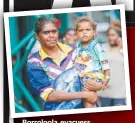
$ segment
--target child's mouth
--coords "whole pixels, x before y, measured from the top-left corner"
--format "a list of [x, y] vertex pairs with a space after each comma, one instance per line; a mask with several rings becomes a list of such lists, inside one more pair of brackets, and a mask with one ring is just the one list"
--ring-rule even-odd
[[83, 39], [87, 39], [89, 37], [85, 36], [83, 37], [81, 38]]

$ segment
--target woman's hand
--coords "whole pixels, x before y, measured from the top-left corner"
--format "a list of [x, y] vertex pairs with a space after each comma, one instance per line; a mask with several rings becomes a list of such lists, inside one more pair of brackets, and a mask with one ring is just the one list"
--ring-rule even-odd
[[83, 91], [84, 99], [91, 103], [95, 103], [97, 100], [97, 96], [96, 92], [92, 91]]
[[103, 83], [99, 83], [94, 80], [86, 80], [84, 84], [84, 90], [94, 91], [98, 91], [101, 90], [103, 85], [101, 84]]

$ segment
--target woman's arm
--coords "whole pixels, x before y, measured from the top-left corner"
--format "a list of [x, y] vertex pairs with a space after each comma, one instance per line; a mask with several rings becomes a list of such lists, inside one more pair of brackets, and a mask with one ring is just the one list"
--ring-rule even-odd
[[90, 98], [91, 100], [91, 102], [95, 102], [95, 101], [97, 98], [96, 94], [93, 92], [67, 92], [55, 91], [51, 85], [51, 81], [48, 78], [48, 77], [44, 71], [34, 64], [30, 63], [28, 63], [28, 73], [30, 81], [31, 86], [33, 90], [35, 93], [39, 94], [42, 99], [48, 102], [61, 102], [70, 100], [81, 99]]
[[49, 102], [60, 102], [72, 100], [78, 99], [82, 99], [89, 98], [93, 104], [97, 99], [97, 97], [96, 93], [87, 91], [79, 92], [63, 92], [59, 91], [61, 92], [57, 91], [52, 91], [48, 97], [46, 101]]

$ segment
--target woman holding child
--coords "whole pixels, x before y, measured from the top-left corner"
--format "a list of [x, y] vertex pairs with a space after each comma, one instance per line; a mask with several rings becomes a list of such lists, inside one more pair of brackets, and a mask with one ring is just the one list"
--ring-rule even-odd
[[[27, 67], [29, 77], [32, 90], [33, 93], [36, 94], [42, 98], [44, 102], [43, 104], [44, 108], [44, 110], [56, 110], [56, 108], [64, 102], [68, 102], [69, 103], [73, 101], [71, 100], [85, 100], [82, 102], [89, 102], [92, 106], [95, 105], [96, 99], [97, 101], [97, 96], [96, 91], [100, 90], [106, 86], [108, 82], [109, 76], [109, 68], [106, 68], [104, 72], [106, 77], [103, 82], [103, 84], [94, 80], [95, 79], [87, 79], [83, 85], [83, 89], [81, 83], [73, 84], [72, 85], [73, 89], [67, 89], [67, 87], [65, 87], [66, 89], [61, 90], [57, 90], [56, 78], [60, 77], [63, 73], [67, 71], [74, 66], [75, 60], [77, 56], [76, 53], [77, 50], [72, 48], [69, 46], [58, 42], [58, 38], [59, 36], [57, 28], [54, 22], [53, 21], [46, 18], [39, 18], [36, 23], [35, 26], [35, 35], [37, 39], [40, 43], [41, 45], [41, 49], [37, 52], [31, 55], [28, 60]], [[64, 109], [70, 109], [81, 108], [85, 107], [81, 102], [76, 105], [69, 107], [63, 108]], [[69, 77], [66, 78], [67, 77], [60, 79], [63, 84], [68, 78]], [[85, 29], [82, 32], [84, 31], [84, 34], [90, 32], [93, 28], [91, 30]], [[107, 64], [107, 59], [103, 59], [103, 64]], [[75, 89], [77, 86], [77, 91], [74, 91], [74, 87]], [[87, 36], [86, 36], [82, 38], [87, 38]], [[89, 25], [91, 24], [89, 21]], [[64, 87], [59, 87], [62, 88]]]

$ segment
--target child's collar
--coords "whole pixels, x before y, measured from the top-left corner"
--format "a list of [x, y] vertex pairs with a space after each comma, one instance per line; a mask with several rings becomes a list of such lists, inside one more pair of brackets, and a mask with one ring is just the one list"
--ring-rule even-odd
[[81, 46], [82, 48], [86, 48], [93, 44], [97, 42], [97, 40], [95, 39], [90, 41], [89, 42], [87, 47], [83, 47], [82, 45], [82, 41], [81, 40], [78, 42], [78, 46]]

